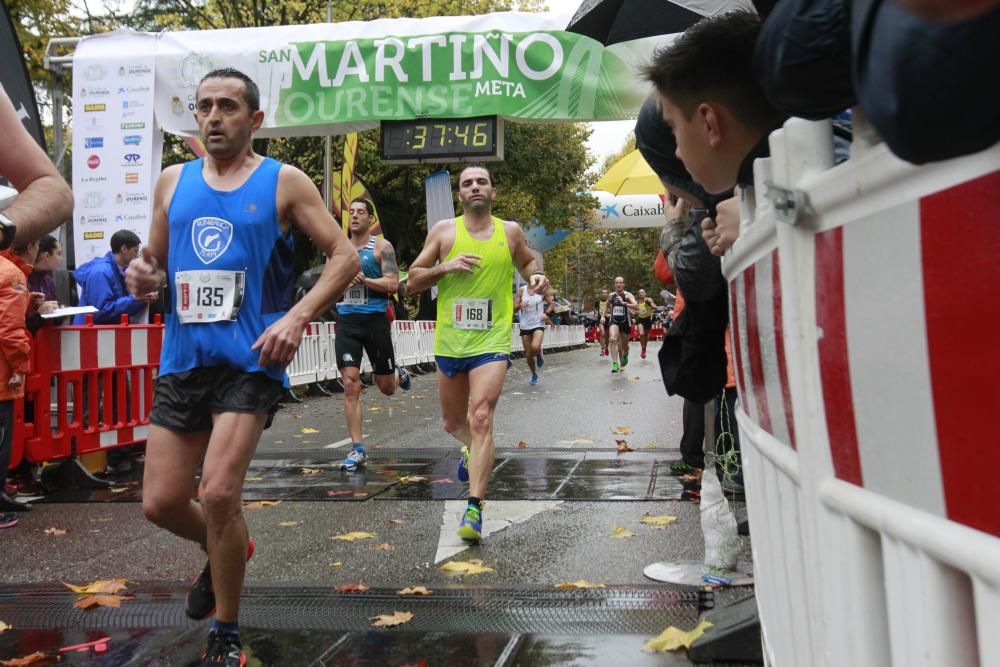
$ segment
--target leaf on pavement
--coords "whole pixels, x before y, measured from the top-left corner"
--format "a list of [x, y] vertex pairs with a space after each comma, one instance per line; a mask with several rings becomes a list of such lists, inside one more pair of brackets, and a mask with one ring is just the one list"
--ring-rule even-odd
[[642, 446], [642, 449], [656, 449], [657, 445], [650, 443]]
[[397, 591], [397, 595], [430, 595], [433, 591], [423, 586], [417, 586], [415, 587], [407, 587]]
[[118, 494], [124, 492], [128, 490], [128, 487], [114, 487], [109, 489], [110, 493], [114, 494]]
[[327, 490], [327, 497], [333, 497], [335, 496], [351, 494], [353, 492], [350, 490], [340, 490], [336, 491], [332, 490]]
[[352, 494], [352, 497], [364, 497], [368, 496], [368, 492], [357, 491]]
[[263, 479], [264, 478], [258, 476], [254, 476], [252, 477], [245, 477], [244, 481], [248, 482], [255, 481], [262, 481]]
[[319, 430], [309, 427], [302, 427], [300, 430], [301, 433], [306, 434], [314, 434], [319, 433]]
[[411, 396], [412, 400], [423, 400], [425, 397], [422, 395], [415, 395], [417, 394]]
[[454, 483], [452, 482], [454, 481], [449, 478], [440, 478], [442, 479], [433, 480], [432, 479], [430, 483], [435, 484], [443, 484], [448, 483], [446, 484]]
[[260, 500], [258, 501], [244, 503], [243, 508], [245, 510], [265, 508], [274, 507], [280, 504], [283, 501], [277, 500], [278, 501], [266, 500]]
[[377, 534], [365, 532], [351, 532], [349, 533], [332, 536], [332, 539], [344, 541], [352, 541], [362, 539], [370, 539], [376, 537]]
[[369, 548], [370, 551], [391, 551], [395, 549], [393, 545], [389, 543], [380, 543], [382, 544], [372, 545]]
[[127, 579], [123, 578], [109, 580], [96, 580], [88, 584], [80, 585], [76, 585], [63, 582], [65, 586], [74, 592], [81, 595], [104, 594], [115, 594], [127, 588]]
[[652, 515], [644, 514], [639, 521], [642, 523], [660, 527], [664, 527], [672, 523], [677, 520], [677, 516], [665, 515], [660, 515], [656, 516]]
[[406, 623], [413, 619], [413, 615], [411, 612], [399, 611], [395, 611], [390, 615], [381, 615], [370, 618], [372, 627], [391, 627]]
[[370, 588], [361, 582], [349, 584], [344, 584], [335, 586], [335, 590], [339, 592], [353, 593], [354, 592], [364, 592]]
[[555, 584], [552, 587], [559, 589], [576, 589], [599, 588], [605, 588], [605, 584], [601, 583], [592, 583], [582, 579], [575, 582], [566, 582]]
[[470, 575], [491, 572], [494, 570], [485, 564], [480, 560], [474, 559], [467, 561], [458, 561], [448, 562], [440, 566], [439, 570], [445, 574], [456, 575]]
[[578, 438], [573, 441], [574, 444], [581, 444], [579, 445], [588, 444], [593, 444], [593, 440], [585, 438]]
[[632, 375], [627, 377], [630, 380], [640, 380], [640, 376], [636, 375]]
[[627, 441], [622, 439], [616, 439], [617, 449], [617, 453], [623, 453], [632, 452], [636, 450], [628, 446]]
[[671, 651], [680, 648], [689, 648], [692, 642], [703, 634], [707, 628], [714, 627], [707, 621], [703, 620], [693, 629], [686, 632], [673, 626], [669, 627], [656, 637], [647, 641], [644, 645], [642, 650], [647, 653]]
[[632, 537], [638, 535], [623, 526], [613, 526], [612, 535], [614, 538], [621, 539]]
[[2, 621], [0, 621], [0, 632], [3, 632], [12, 628], [12, 626], [11, 626], [6, 623]]
[[631, 434], [631, 427], [624, 425], [620, 425], [614, 432], [615, 434], [622, 435], [626, 435]]
[[303, 521], [299, 521], [287, 521], [279, 522], [278, 526], [285, 527], [292, 527], [300, 525]]
[[343, 563], [341, 561], [337, 561], [337, 562], [330, 563], [330, 567], [334, 569], [342, 567]]
[[322, 471], [321, 469], [311, 468], [306, 467], [301, 469], [300, 472], [303, 475], [312, 475], [321, 473]]
[[422, 476], [404, 476], [399, 478], [399, 482], [406, 484], [410, 483], [414, 483], [427, 481], [427, 478]]
[[48, 656], [44, 653], [40, 651], [22, 657], [6, 660], [0, 660], [0, 665], [7, 667], [22, 667], [45, 661]]
[[82, 597], [74, 604], [74, 607], [86, 610], [92, 609], [98, 607], [103, 607], [120, 608], [122, 599], [123, 600], [128, 598], [119, 595], [105, 594], [96, 594]]
[[528, 448], [528, 444], [522, 440], [518, 443], [517, 447], [520, 449], [524, 449]]
[[383, 412], [384, 408], [380, 406], [373, 406], [367, 409], [368, 412], [372, 413]]
[[390, 523], [398, 525], [402, 524], [406, 524], [406, 520], [393, 518], [388, 520]]
[[48, 535], [59, 536], [66, 535], [68, 531], [65, 529], [58, 529], [54, 527], [51, 527], [44, 530], [44, 533]]

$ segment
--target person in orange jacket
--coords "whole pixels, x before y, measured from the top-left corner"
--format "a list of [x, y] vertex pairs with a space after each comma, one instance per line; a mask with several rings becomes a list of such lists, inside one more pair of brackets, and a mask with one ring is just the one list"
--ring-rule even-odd
[[23, 397], [25, 380], [30, 370], [30, 339], [26, 326], [26, 316], [31, 302], [25, 276], [16, 265], [4, 257], [0, 257], [0, 528], [11, 527], [17, 523], [16, 515], [11, 513], [30, 510], [30, 505], [19, 503], [8, 496], [4, 490], [12, 448], [13, 414], [15, 400]]

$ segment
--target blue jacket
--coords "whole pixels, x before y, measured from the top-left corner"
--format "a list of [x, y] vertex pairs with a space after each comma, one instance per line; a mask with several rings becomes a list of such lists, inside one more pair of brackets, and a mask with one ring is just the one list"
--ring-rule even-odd
[[[78, 305], [83, 306], [89, 305], [98, 308], [99, 312], [93, 314], [94, 324], [118, 324], [122, 314], [134, 315], [140, 312], [147, 305], [128, 294], [126, 286], [124, 272], [118, 265], [113, 253], [109, 251], [105, 256], [95, 258], [77, 268], [73, 275], [82, 291]], [[74, 325], [85, 323], [85, 315], [75, 315], [72, 321]]]

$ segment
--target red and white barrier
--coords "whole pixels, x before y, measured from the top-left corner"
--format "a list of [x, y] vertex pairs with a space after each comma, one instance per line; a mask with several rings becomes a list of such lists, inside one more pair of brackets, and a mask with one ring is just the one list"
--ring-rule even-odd
[[[1000, 146], [957, 160], [918, 167], [897, 160], [883, 145], [867, 146], [856, 138], [851, 160], [833, 168], [829, 125], [793, 119], [771, 137], [772, 159], [757, 162], [757, 202], [744, 202], [742, 235], [722, 264], [730, 283], [735, 362], [742, 407], [738, 411], [766, 661], [774, 665], [1000, 665], [1000, 516], [994, 493], [1000, 454], [989, 418], [1000, 411], [1000, 337], [994, 333], [1000, 320], [1000, 235], [993, 228], [1000, 217]], [[763, 198], [768, 179], [795, 193], [797, 218]], [[865, 135], [859, 119], [855, 137]]]

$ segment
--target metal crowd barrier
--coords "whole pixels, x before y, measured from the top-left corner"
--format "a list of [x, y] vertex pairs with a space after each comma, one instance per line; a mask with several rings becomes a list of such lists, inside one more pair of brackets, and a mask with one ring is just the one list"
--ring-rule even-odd
[[758, 597], [767, 664], [884, 667], [1000, 665], [1000, 510], [995, 502], [1000, 453], [990, 419], [1000, 411], [1000, 336], [996, 335], [1000, 289], [1000, 145], [972, 156], [919, 167], [898, 160], [883, 145], [867, 141], [865, 123], [857, 116], [851, 160], [834, 167], [830, 123], [791, 119], [770, 137], [772, 157], [755, 164], [756, 201], [742, 201], [742, 234], [723, 262], [730, 292], [740, 407], [738, 411]]
[[[159, 322], [148, 325], [43, 326], [36, 334], [32, 348], [32, 371], [26, 379], [26, 398], [15, 401], [10, 468], [16, 467], [24, 459], [36, 463], [67, 459], [93, 452], [146, 441], [152, 403], [153, 383], [159, 364], [163, 327]], [[291, 386], [297, 387], [339, 378], [335, 355], [335, 323], [313, 322], [306, 327], [300, 347], [287, 370]], [[434, 321], [394, 321], [391, 328], [397, 359], [404, 366], [433, 362]], [[583, 327], [549, 327], [544, 349], [583, 344]], [[368, 373], [372, 367], [366, 356], [361, 370]], [[512, 342], [521, 344], [515, 325]]]

